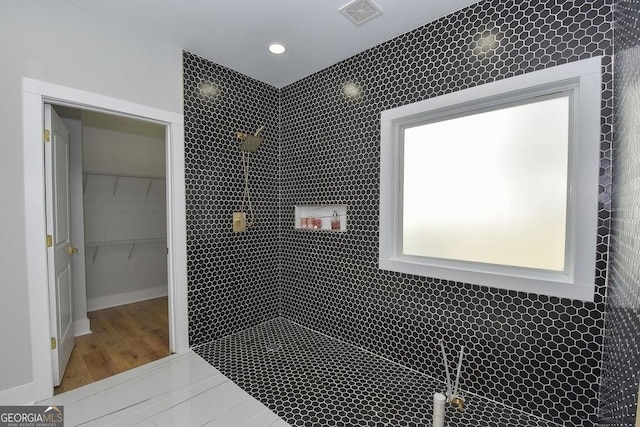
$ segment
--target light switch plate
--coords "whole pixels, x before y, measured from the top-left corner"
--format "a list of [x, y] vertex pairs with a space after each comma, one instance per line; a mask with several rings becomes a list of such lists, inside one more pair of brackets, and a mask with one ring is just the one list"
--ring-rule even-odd
[[244, 212], [234, 212], [233, 215], [233, 232], [245, 232], [246, 230], [246, 213]]

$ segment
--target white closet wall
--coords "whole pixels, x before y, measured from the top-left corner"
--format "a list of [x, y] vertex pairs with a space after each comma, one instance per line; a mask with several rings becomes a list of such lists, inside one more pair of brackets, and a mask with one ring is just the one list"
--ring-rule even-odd
[[85, 252], [87, 287], [87, 307], [88, 311], [134, 302], [167, 294], [165, 157], [165, 146], [162, 128], [155, 125], [156, 129], [117, 130], [91, 126], [92, 118], [83, 116], [83, 177], [85, 236]]

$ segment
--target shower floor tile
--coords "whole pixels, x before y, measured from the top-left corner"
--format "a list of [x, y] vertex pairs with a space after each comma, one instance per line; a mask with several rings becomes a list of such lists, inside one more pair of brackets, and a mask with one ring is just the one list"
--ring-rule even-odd
[[[278, 318], [213, 342], [198, 346], [192, 349], [235, 383], [293, 426], [431, 426], [433, 394], [445, 390], [444, 384], [429, 377], [405, 368], [346, 343], [328, 337], [282, 318]], [[516, 426], [537, 427], [549, 427], [558, 425], [476, 396], [467, 396], [467, 405], [464, 414], [447, 407], [446, 425], [450, 427], [479, 426], [512, 427]]]

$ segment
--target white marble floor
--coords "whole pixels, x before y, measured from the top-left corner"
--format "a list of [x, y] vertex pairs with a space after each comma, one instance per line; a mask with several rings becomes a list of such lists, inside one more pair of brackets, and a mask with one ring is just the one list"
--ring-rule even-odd
[[182, 355], [174, 355], [86, 386], [59, 395], [37, 404], [64, 406], [65, 426], [117, 426], [172, 427], [177, 426], [262, 427], [270, 426], [285, 427], [289, 425], [261, 403], [245, 392], [192, 351]]

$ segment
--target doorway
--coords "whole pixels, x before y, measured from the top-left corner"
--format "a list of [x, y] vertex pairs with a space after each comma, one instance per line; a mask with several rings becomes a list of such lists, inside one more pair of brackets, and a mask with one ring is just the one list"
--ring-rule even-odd
[[167, 257], [169, 345], [171, 353], [183, 353], [188, 351], [187, 287], [186, 270], [186, 230], [184, 182], [184, 152], [183, 119], [181, 115], [113, 98], [26, 78], [23, 82], [24, 182], [26, 198], [25, 202], [26, 220], [29, 225], [26, 231], [30, 315], [32, 351], [31, 355], [33, 379], [31, 390], [32, 401], [42, 400], [53, 396], [51, 341], [52, 326], [49, 317], [49, 291], [41, 284], [47, 282], [47, 251], [42, 242], [46, 232], [45, 209], [45, 183], [42, 171], [43, 158], [42, 139], [44, 126], [42, 111], [46, 103], [134, 118], [159, 124], [165, 127], [167, 229]]
[[[50, 107], [61, 120], [69, 135], [69, 194], [71, 238], [75, 253], [73, 257], [73, 322], [75, 345], [66, 364], [59, 368], [54, 365], [55, 395], [73, 389], [169, 355], [168, 316], [166, 183], [165, 134], [164, 125], [126, 117], [56, 105]], [[52, 144], [58, 140], [51, 138]]]

